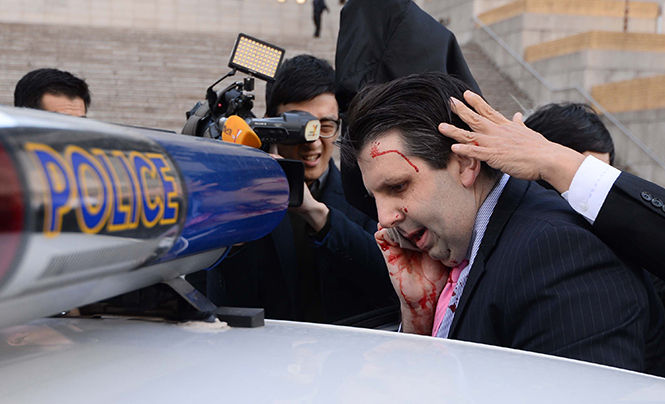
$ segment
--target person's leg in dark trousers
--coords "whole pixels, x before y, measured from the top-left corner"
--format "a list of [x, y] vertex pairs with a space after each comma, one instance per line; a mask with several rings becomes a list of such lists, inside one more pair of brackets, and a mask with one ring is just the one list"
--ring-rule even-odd
[[315, 37], [319, 38], [320, 34], [321, 22], [321, 18], [322, 10], [317, 12], [316, 9], [313, 14], [313, 18], [315, 26], [314, 38]]

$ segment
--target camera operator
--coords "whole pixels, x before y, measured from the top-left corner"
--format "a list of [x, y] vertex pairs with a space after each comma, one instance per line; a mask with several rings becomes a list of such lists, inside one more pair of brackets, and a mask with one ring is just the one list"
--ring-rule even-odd
[[302, 206], [290, 209], [278, 227], [266, 237], [235, 248], [219, 266], [207, 274], [207, 294], [215, 304], [228, 306], [263, 307], [267, 318], [331, 323], [378, 309], [395, 305], [397, 301], [380, 252], [373, 238], [377, 223], [346, 202], [342, 189], [341, 176], [331, 157], [341, 126], [337, 102], [335, 98], [334, 71], [328, 62], [309, 55], [300, 55], [284, 61], [278, 71], [274, 82], [266, 88], [267, 116], [272, 117], [288, 111], [304, 111], [312, 114], [321, 121], [320, 138], [314, 141], [293, 145], [277, 145], [278, 153], [283, 157], [301, 161], [305, 168], [304, 175], [306, 184]]

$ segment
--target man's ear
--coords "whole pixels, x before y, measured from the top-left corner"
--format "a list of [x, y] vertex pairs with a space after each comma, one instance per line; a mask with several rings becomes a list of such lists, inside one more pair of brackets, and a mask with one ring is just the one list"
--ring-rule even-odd
[[451, 157], [458, 160], [459, 173], [460, 177], [460, 181], [465, 188], [469, 188], [474, 185], [477, 178], [480, 173], [481, 167], [481, 161], [477, 159], [468, 157], [461, 156], [453, 154]]

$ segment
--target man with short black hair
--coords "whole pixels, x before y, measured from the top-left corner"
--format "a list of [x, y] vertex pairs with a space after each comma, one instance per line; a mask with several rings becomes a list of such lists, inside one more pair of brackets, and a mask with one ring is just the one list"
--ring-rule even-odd
[[208, 277], [208, 294], [215, 303], [222, 305], [253, 307], [263, 307], [268, 318], [331, 323], [391, 306], [396, 307], [397, 302], [381, 255], [372, 236], [377, 227], [375, 222], [348, 204], [344, 198], [340, 173], [332, 159], [334, 143], [341, 129], [341, 122], [334, 92], [334, 71], [327, 61], [308, 55], [300, 55], [282, 62], [273, 83], [266, 88], [267, 116], [275, 116], [287, 111], [303, 111], [311, 113], [321, 121], [321, 139], [296, 145], [276, 145], [280, 156], [301, 161], [304, 165], [305, 186], [302, 206], [291, 208], [281, 223], [270, 235], [235, 249]]
[[545, 353], [662, 375], [665, 371], [665, 330], [662, 307], [643, 272], [621, 262], [612, 251], [592, 234], [587, 223], [570, 209], [562, 198], [532, 182], [515, 179], [493, 169], [476, 159], [457, 155], [451, 152], [452, 139], [440, 135], [437, 129], [441, 121], [468, 128], [451, 110], [450, 97], [461, 98], [468, 85], [441, 73], [428, 73], [409, 76], [361, 91], [349, 107], [349, 133], [345, 155], [357, 159], [365, 186], [375, 198], [380, 227], [375, 237], [384, 254], [393, 285], [400, 299], [404, 331]]
[[526, 126], [540, 133], [551, 141], [566, 146], [587, 156], [591, 155], [608, 164], [613, 164], [615, 154], [613, 141], [609, 132], [598, 115], [589, 105], [580, 103], [552, 103], [540, 107], [524, 121]]
[[19, 107], [24, 107], [60, 113], [80, 117], [85, 117], [91, 101], [88, 87], [85, 81], [68, 72], [50, 68], [42, 68], [30, 72], [23, 76], [16, 84], [14, 95], [14, 106]]

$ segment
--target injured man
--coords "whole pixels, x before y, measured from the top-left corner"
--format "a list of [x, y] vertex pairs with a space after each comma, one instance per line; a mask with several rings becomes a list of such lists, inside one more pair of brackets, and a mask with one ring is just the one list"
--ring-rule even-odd
[[545, 189], [536, 183], [513, 178], [473, 158], [459, 156], [451, 152], [453, 140], [440, 134], [437, 127], [442, 122], [468, 128], [453, 112], [454, 105], [468, 88], [463, 82], [441, 73], [424, 73], [363, 89], [353, 100], [348, 113], [349, 133], [342, 142], [344, 158], [359, 165], [365, 187], [376, 202], [379, 225], [375, 238], [384, 256], [393, 286], [400, 300], [403, 331], [545, 353], [660, 375], [665, 375], [665, 333], [663, 308], [643, 271], [618, 257], [590, 231], [588, 222], [574, 212], [557, 193]]

